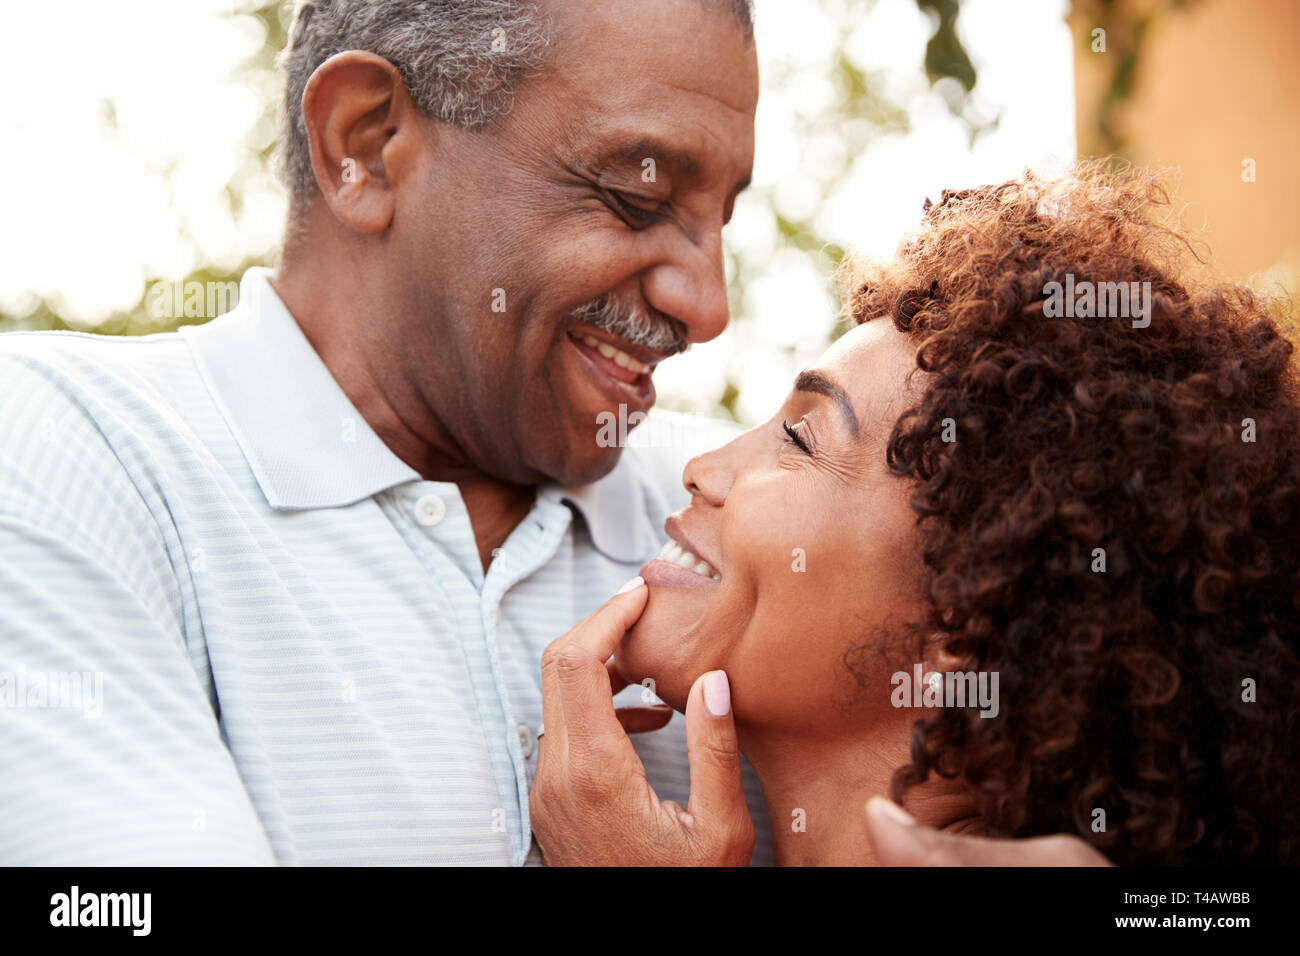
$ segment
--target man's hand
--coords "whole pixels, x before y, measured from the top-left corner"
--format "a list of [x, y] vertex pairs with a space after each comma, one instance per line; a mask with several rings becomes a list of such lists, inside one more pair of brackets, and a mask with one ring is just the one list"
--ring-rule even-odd
[[631, 708], [616, 715], [611, 695], [625, 684], [606, 665], [621, 637], [642, 613], [649, 593], [642, 581], [626, 588], [549, 646], [542, 656], [544, 730], [529, 804], [533, 830], [547, 865], [748, 865], [755, 834], [742, 791], [738, 745], [725, 672], [715, 670], [698, 678], [690, 690], [685, 721], [692, 788], [687, 807], [660, 800], [646, 779], [645, 770], [628, 737], [627, 730], [656, 729], [667, 722], [646, 714], [654, 708]]
[[1023, 839], [993, 839], [944, 833], [919, 823], [894, 803], [881, 797], [873, 797], [866, 805], [867, 831], [879, 865], [888, 866], [1048, 866], [1101, 867], [1113, 865], [1079, 837], [1061, 835]]

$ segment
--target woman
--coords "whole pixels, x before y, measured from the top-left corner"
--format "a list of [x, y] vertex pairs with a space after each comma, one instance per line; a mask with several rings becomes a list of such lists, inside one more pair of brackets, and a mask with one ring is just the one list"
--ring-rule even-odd
[[1118, 864], [1299, 863], [1300, 568], [1294, 540], [1300, 521], [1300, 422], [1295, 365], [1275, 307], [1246, 290], [1197, 279], [1191, 242], [1163, 221], [1169, 199], [1151, 175], [1106, 176], [1095, 165], [1056, 183], [1031, 178], [943, 196], [891, 265], [849, 271], [847, 308], [857, 324], [806, 372], [772, 420], [689, 464], [683, 476], [692, 503], [667, 521], [668, 545], [643, 571], [649, 600], [616, 650], [616, 672], [633, 684], [652, 678], [660, 698], [682, 711], [710, 680], [715, 698], [729, 691], [740, 747], [761, 779], [780, 863], [871, 863], [858, 818], [868, 795], [892, 795], [923, 823], [951, 831], [1010, 837], [1075, 833]]

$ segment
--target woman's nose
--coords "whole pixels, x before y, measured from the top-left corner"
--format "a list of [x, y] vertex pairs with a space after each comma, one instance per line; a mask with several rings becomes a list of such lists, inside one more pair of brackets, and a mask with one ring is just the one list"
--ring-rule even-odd
[[683, 483], [688, 493], [716, 507], [723, 506], [734, 480], [734, 470], [732, 463], [735, 441], [722, 448], [697, 456], [689, 461], [683, 472]]

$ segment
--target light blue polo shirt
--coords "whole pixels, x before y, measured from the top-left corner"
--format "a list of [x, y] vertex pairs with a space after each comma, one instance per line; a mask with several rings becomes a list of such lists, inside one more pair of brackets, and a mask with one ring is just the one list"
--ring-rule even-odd
[[[685, 501], [679, 475], [687, 458], [730, 437], [727, 427], [676, 416], [653, 447], [628, 447], [610, 476], [585, 488], [540, 487], [534, 507], [484, 573], [457, 485], [423, 480], [383, 444], [343, 393], [275, 293], [265, 269], [246, 273], [235, 310], [206, 324], [134, 339], [56, 331], [0, 334], [0, 839], [1, 864], [520, 864], [539, 860], [529, 834], [528, 795], [542, 715], [539, 663], [543, 647], [614, 593], [661, 545], [663, 519]], [[688, 780], [683, 718], [676, 714], [668, 729], [633, 739], [659, 796], [686, 804]], [[746, 789], [759, 834], [755, 863], [771, 863], [771, 842], [756, 781], [746, 765]], [[641, 688], [628, 688], [619, 703], [635, 703]]]

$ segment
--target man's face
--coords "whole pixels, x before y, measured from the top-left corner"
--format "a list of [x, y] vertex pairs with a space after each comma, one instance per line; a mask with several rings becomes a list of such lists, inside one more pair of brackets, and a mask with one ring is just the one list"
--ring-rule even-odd
[[618, 0], [590, 3], [543, 3], [555, 30], [544, 71], [520, 84], [508, 117], [476, 133], [430, 120], [427, 148], [400, 193], [392, 231], [391, 282], [401, 295], [401, 320], [386, 345], [401, 360], [406, 379], [437, 416], [469, 464], [496, 478], [525, 484], [548, 478], [574, 485], [598, 479], [615, 465], [619, 449], [599, 440], [605, 412], [624, 417], [648, 410], [656, 398], [650, 374], [660, 359], [721, 333], [728, 319], [720, 233], [751, 173], [758, 83], [756, 56], [731, 14], [693, 0]]

